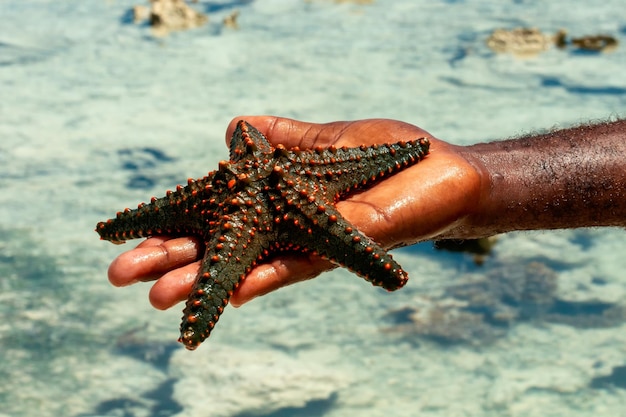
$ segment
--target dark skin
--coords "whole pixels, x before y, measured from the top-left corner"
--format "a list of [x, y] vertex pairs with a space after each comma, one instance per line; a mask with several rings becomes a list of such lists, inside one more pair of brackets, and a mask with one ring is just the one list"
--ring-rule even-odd
[[[388, 178], [372, 187], [337, 203], [337, 207], [348, 221], [386, 248], [405, 246], [429, 239], [462, 239], [484, 237], [509, 231], [606, 226], [626, 227], [626, 120], [577, 127], [518, 139], [467, 146], [456, 146], [437, 139], [418, 127], [398, 121], [378, 119], [324, 124], [315, 124], [267, 116], [243, 116], [233, 119], [226, 132], [227, 142], [231, 137], [237, 120], [244, 119], [263, 132], [272, 144], [304, 148], [335, 146], [355, 146], [412, 139], [425, 136], [431, 139], [430, 153], [425, 160]], [[152, 237], [115, 259], [108, 270], [112, 285], [125, 286], [136, 282], [156, 280], [148, 297], [155, 308], [166, 309], [186, 299], [197, 273], [203, 249], [196, 238]], [[252, 270], [229, 301], [237, 306], [284, 286], [314, 277], [334, 266], [320, 257], [291, 254], [273, 258]]]

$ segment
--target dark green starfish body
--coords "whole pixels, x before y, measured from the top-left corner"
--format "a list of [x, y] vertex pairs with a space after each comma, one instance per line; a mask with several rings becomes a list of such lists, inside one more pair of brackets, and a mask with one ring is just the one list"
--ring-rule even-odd
[[277, 252], [294, 251], [315, 254], [347, 268], [374, 284], [392, 290], [402, 287], [408, 279], [407, 275], [385, 250], [346, 221], [335, 207], [335, 203], [349, 193], [368, 186], [384, 177], [417, 163], [428, 153], [429, 141], [425, 138], [385, 145], [363, 146], [356, 148], [318, 148], [313, 150], [287, 149], [280, 145], [274, 148], [260, 132], [244, 121], [240, 121], [233, 136], [230, 148], [230, 160], [220, 162], [217, 170], [198, 180], [189, 180], [187, 186], [178, 186], [176, 190], [137, 208], [118, 213], [116, 218], [98, 224], [96, 230], [104, 240], [121, 243], [129, 239], [158, 235], [179, 236], [199, 236], [207, 245], [200, 270], [186, 304], [182, 321], [180, 341], [189, 349], [194, 349], [209, 335], [242, 279], [259, 263]]

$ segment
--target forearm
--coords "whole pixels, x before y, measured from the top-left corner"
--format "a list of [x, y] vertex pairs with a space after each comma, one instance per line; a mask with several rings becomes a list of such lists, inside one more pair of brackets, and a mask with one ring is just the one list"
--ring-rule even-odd
[[473, 145], [464, 149], [464, 156], [480, 171], [482, 179], [481, 193], [477, 207], [466, 217], [459, 229], [452, 233], [461, 237], [476, 237], [517, 230], [529, 230], [605, 226], [626, 226], [626, 120], [583, 126], [512, 140]]

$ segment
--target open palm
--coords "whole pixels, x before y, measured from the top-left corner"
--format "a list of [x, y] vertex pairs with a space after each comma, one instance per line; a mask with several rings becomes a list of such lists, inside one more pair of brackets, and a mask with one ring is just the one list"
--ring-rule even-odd
[[[480, 174], [463, 156], [462, 148], [437, 140], [420, 128], [403, 122], [381, 119], [315, 124], [267, 116], [235, 117], [228, 127], [226, 137], [230, 140], [237, 120], [244, 119], [261, 131], [273, 145], [282, 144], [288, 148], [297, 146], [304, 149], [334, 145], [347, 147], [404, 141], [427, 136], [431, 141], [430, 153], [425, 160], [337, 203], [337, 208], [346, 219], [385, 248], [410, 245], [421, 240], [444, 236], [462, 225], [463, 219], [472, 212], [480, 196]], [[156, 308], [166, 309], [186, 299], [197, 273], [203, 250], [201, 243], [194, 237], [173, 238], [152, 237], [115, 259], [109, 269], [109, 279], [114, 285], [123, 286], [139, 281], [157, 280], [150, 291], [150, 300]], [[314, 277], [333, 267], [331, 263], [313, 255], [285, 254], [258, 266], [245, 278], [231, 299], [231, 304], [238, 306], [254, 298], [289, 284]]]

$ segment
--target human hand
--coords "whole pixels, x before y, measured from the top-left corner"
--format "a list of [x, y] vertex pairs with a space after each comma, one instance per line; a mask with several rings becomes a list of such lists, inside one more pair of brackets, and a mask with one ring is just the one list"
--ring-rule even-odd
[[[226, 132], [227, 142], [231, 137], [237, 121], [243, 118], [263, 133], [273, 145], [282, 144], [288, 148], [297, 146], [304, 149], [334, 145], [351, 147], [379, 143], [391, 143], [425, 137], [431, 140], [429, 155], [420, 163], [397, 173], [367, 189], [337, 203], [336, 207], [347, 220], [385, 248], [404, 246], [423, 240], [450, 235], [463, 226], [463, 219], [470, 214], [477, 205], [481, 194], [481, 177], [477, 168], [468, 162], [461, 148], [436, 139], [422, 129], [403, 122], [381, 119], [315, 124], [267, 116], [233, 118]], [[187, 298], [196, 276], [204, 249], [196, 238], [186, 237], [180, 238], [152, 237], [115, 259], [109, 269], [109, 279], [115, 286], [124, 286], [140, 281], [156, 280], [150, 292], [150, 300], [155, 308], [166, 309]], [[333, 267], [331, 263], [313, 255], [285, 254], [271, 259], [253, 269], [230, 299], [231, 305], [238, 306], [252, 299], [286, 285], [312, 278]]]

